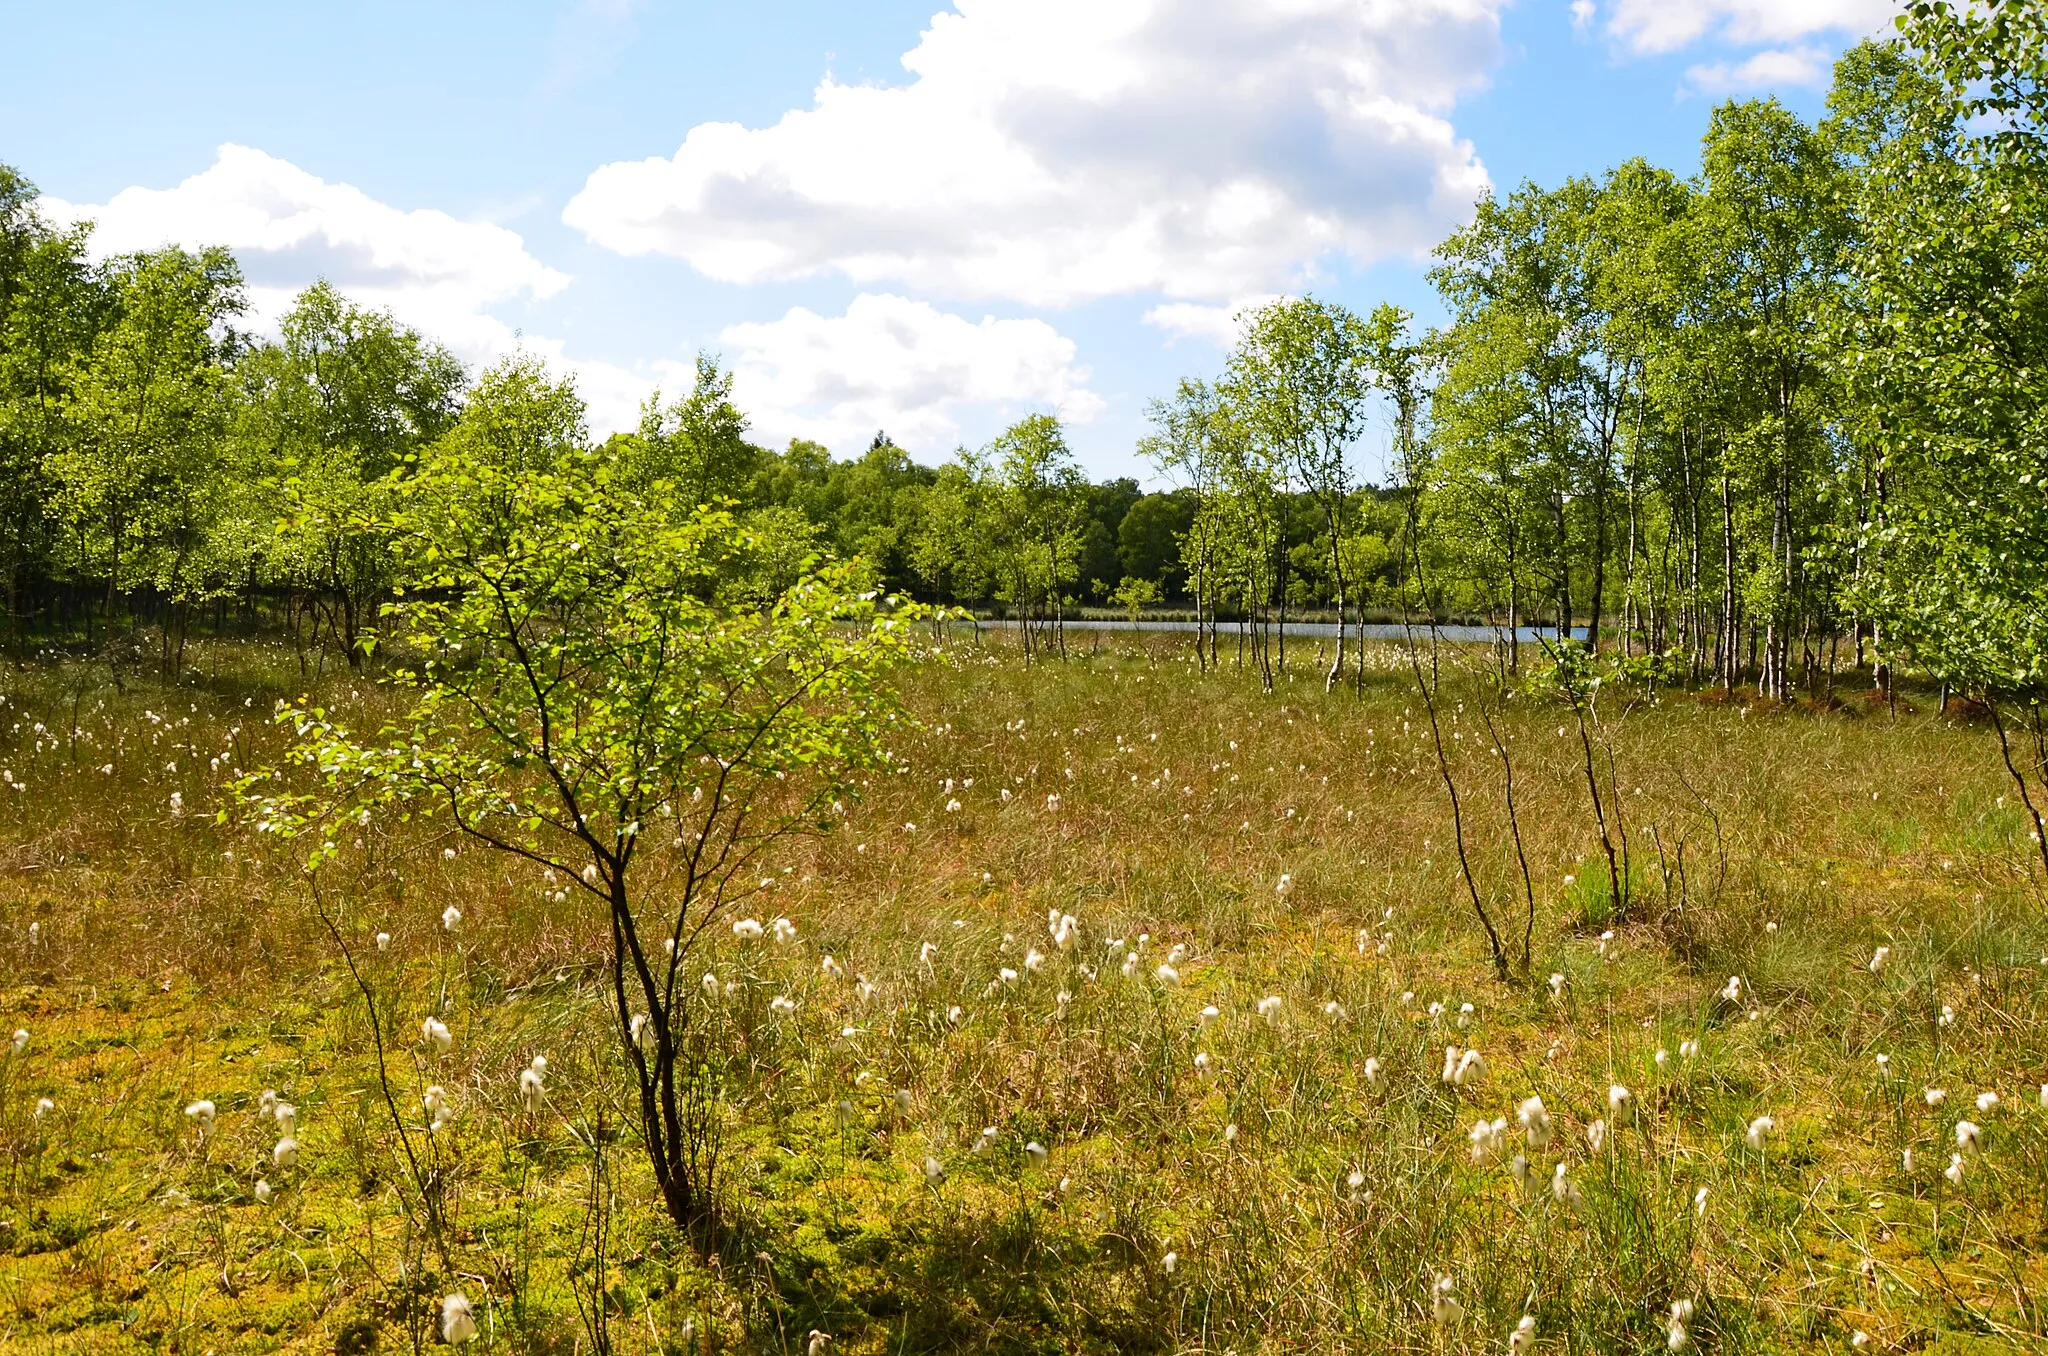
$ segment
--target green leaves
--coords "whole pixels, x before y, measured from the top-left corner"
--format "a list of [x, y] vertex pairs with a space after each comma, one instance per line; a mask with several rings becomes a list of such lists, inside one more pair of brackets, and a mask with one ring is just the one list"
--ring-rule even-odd
[[2048, 198], [2042, 153], [2045, 112], [2037, 85], [2043, 21], [2036, 8], [1993, 3], [1962, 12], [1940, 4], [1917, 5], [1902, 25], [1926, 64], [1871, 72], [1851, 107], [1887, 134], [1866, 140], [1863, 212], [1867, 232], [1844, 320], [1845, 376], [1868, 417], [1869, 436], [1882, 453], [1882, 500], [1865, 535], [1855, 596], [1887, 619], [1889, 649], [1963, 689], [2036, 700], [2048, 686], [2048, 502], [2036, 480], [2048, 466], [2047, 297], [2040, 279], [2048, 254]]
[[109, 273], [117, 314], [85, 353], [75, 358], [64, 413], [68, 436], [43, 461], [54, 487], [48, 511], [68, 528], [88, 571], [108, 580], [110, 591], [147, 582], [177, 598], [205, 597], [227, 577], [210, 548], [220, 540], [208, 528], [228, 515], [237, 485], [219, 474], [231, 406], [222, 330], [243, 308], [239, 269], [224, 248], [193, 254], [175, 248], [118, 259]]
[[[759, 606], [733, 600], [734, 572], [768, 547], [724, 510], [685, 506], [659, 481], [645, 495], [623, 484], [617, 459], [567, 446], [541, 454], [523, 434], [519, 456], [478, 455], [476, 437], [451, 437], [424, 453], [417, 474], [394, 485], [395, 508], [387, 527], [395, 551], [420, 564], [413, 591], [386, 609], [388, 642], [416, 699], [405, 717], [366, 740], [305, 709], [280, 712], [299, 732], [292, 761], [318, 788], [288, 790], [292, 777], [270, 777], [247, 788], [260, 823], [294, 838], [377, 805], [397, 804], [448, 816], [473, 837], [566, 870], [587, 858], [618, 875], [642, 849], [644, 825], [673, 820], [679, 831], [654, 849], [715, 841], [720, 870], [772, 836], [812, 822], [880, 757], [882, 727], [896, 707], [883, 675], [906, 653], [916, 612], [859, 592], [849, 567], [809, 563]], [[531, 430], [543, 421], [514, 410], [512, 425]], [[528, 387], [532, 399], [552, 401], [547, 389]]]

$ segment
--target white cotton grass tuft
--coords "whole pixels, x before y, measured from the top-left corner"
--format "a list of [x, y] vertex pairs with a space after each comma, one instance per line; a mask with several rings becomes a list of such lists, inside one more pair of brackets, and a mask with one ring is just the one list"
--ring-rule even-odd
[[1698, 1057], [1700, 1050], [1699, 1042], [1695, 1039], [1688, 1038], [1679, 1042], [1678, 1053], [1682, 1059], [1690, 1060]]
[[1024, 1150], [1027, 1158], [1032, 1166], [1036, 1168], [1044, 1168], [1049, 1157], [1049, 1150], [1043, 1145], [1035, 1141], [1029, 1141], [1025, 1146]]
[[295, 1137], [297, 1133], [297, 1111], [294, 1105], [280, 1101], [272, 1107], [271, 1116], [282, 1136]]
[[[30, 1041], [30, 1034], [26, 1029], [18, 1028], [12, 1033], [11, 1044], [11, 1050], [14, 1055], [18, 1056], [24, 1053]], [[2044, 1104], [2048, 1104], [2048, 1085], [2044, 1085]]]
[[1383, 1072], [1382, 1062], [1376, 1057], [1368, 1057], [1364, 1066], [1364, 1074], [1369, 1084], [1377, 1085], [1381, 1080]]
[[937, 1157], [928, 1155], [924, 1161], [923, 1168], [925, 1182], [928, 1187], [935, 1188], [944, 1180], [944, 1169], [941, 1162]]
[[1551, 1185], [1552, 1196], [1558, 1203], [1566, 1205], [1576, 1210], [1583, 1205], [1583, 1193], [1575, 1180], [1570, 1176], [1567, 1164], [1560, 1162], [1554, 1168]]
[[446, 1054], [452, 1047], [453, 1040], [452, 1033], [446, 1024], [436, 1017], [430, 1016], [423, 1020], [421, 1028], [423, 1043], [432, 1046], [437, 1053]]
[[1514, 1353], [1526, 1353], [1533, 1350], [1536, 1338], [1536, 1320], [1534, 1316], [1525, 1314], [1518, 1322], [1516, 1327], [1509, 1337], [1509, 1350]]
[[1867, 967], [1870, 973], [1874, 975], [1882, 972], [1888, 961], [1892, 948], [1886, 944], [1876, 947]]
[[765, 931], [763, 924], [758, 919], [744, 918], [733, 922], [732, 929], [735, 938], [742, 940], [753, 940], [761, 938]]
[[392, 940], [391, 933], [380, 931], [375, 936], [376, 949], [381, 952], [388, 951]]
[[1962, 1187], [1965, 1181], [1966, 1171], [1964, 1154], [1959, 1153], [1952, 1153], [1948, 1168], [1944, 1169], [1943, 1176], [1949, 1180], [1955, 1187]]
[[798, 933], [796, 925], [786, 917], [779, 917], [774, 920], [772, 929], [775, 942], [779, 945], [786, 945], [796, 940]]
[[272, 1163], [278, 1170], [289, 1170], [296, 1164], [299, 1150], [298, 1142], [289, 1136], [279, 1140], [275, 1145], [272, 1152]]
[[1750, 1122], [1745, 1131], [1745, 1142], [1751, 1150], [1761, 1153], [1766, 1149], [1769, 1138], [1776, 1128], [1774, 1117], [1767, 1115], [1759, 1115]]
[[432, 1085], [425, 1089], [422, 1100], [422, 1109], [428, 1119], [428, 1130], [435, 1131], [442, 1129], [453, 1119], [453, 1112], [445, 1088], [439, 1085]]
[[1484, 1165], [1492, 1162], [1506, 1146], [1508, 1123], [1504, 1117], [1489, 1121], [1482, 1117], [1473, 1126], [1468, 1135], [1472, 1163], [1476, 1165]]
[[463, 918], [462, 911], [456, 905], [450, 904], [442, 911], [441, 920], [444, 931], [452, 933], [458, 930]]
[[530, 1116], [537, 1116], [542, 1113], [545, 1103], [544, 1078], [539, 1068], [529, 1067], [520, 1071], [517, 1081], [520, 1101], [523, 1109]]
[[466, 1344], [476, 1339], [478, 1330], [470, 1300], [460, 1292], [447, 1295], [441, 1303], [440, 1327], [443, 1341], [450, 1345]]
[[1589, 1146], [1593, 1153], [1598, 1154], [1604, 1149], [1607, 1140], [1608, 1124], [1604, 1119], [1597, 1119], [1587, 1126], [1586, 1135]]
[[184, 1109], [184, 1114], [193, 1121], [197, 1128], [199, 1139], [203, 1142], [211, 1136], [215, 1126], [217, 1110], [215, 1104], [210, 1100], [201, 1099], [188, 1104]]
[[1607, 1099], [1611, 1116], [1618, 1123], [1629, 1114], [1633, 1100], [1630, 1089], [1618, 1083], [1614, 1083], [1608, 1088]]
[[1987, 1091], [1979, 1094], [1975, 1100], [1975, 1104], [1979, 1113], [1987, 1116], [1997, 1109], [2001, 1099], [1996, 1091]]
[[1277, 1021], [1285, 1002], [1280, 995], [1269, 995], [1258, 1000], [1257, 1009], [1258, 1015], [1270, 1024]]
[[1690, 1346], [1690, 1326], [1694, 1312], [1693, 1302], [1687, 1297], [1673, 1301], [1670, 1307], [1670, 1315], [1667, 1325], [1667, 1348], [1674, 1352], [1683, 1351]]
[[1968, 1120], [1959, 1120], [1954, 1127], [1954, 1137], [1957, 1148], [1968, 1157], [1975, 1158], [1982, 1152], [1982, 1144], [1983, 1130], [1975, 1123]]
[[1540, 1151], [1550, 1143], [1552, 1131], [1552, 1121], [1540, 1096], [1533, 1095], [1519, 1104], [1516, 1115], [1517, 1121], [1524, 1131], [1528, 1147], [1532, 1150]]
[[1171, 964], [1163, 963], [1155, 969], [1155, 979], [1162, 985], [1169, 987], [1175, 987], [1179, 985], [1181, 980], [1180, 974]]
[[1485, 1061], [1478, 1048], [1468, 1048], [1459, 1055], [1452, 1069], [1450, 1081], [1459, 1088], [1475, 1087], [1485, 1079], [1488, 1069]]
[[658, 1034], [653, 1023], [647, 1014], [637, 1013], [630, 1018], [629, 1033], [633, 1044], [644, 1054], [652, 1054], [658, 1047]]
[[1441, 1274], [1436, 1277], [1432, 1289], [1432, 1317], [1437, 1324], [1447, 1326], [1457, 1323], [1463, 1316], [1464, 1310], [1455, 1293], [1455, 1280], [1450, 1274]]

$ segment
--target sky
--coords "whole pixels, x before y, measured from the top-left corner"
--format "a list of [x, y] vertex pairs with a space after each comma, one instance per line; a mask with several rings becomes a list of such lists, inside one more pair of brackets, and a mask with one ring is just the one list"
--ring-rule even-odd
[[39, 185], [49, 217], [92, 220], [99, 252], [225, 243], [238, 254], [259, 333], [318, 277], [436, 337], [474, 369], [524, 347], [574, 376], [596, 433], [631, 427], [650, 391], [684, 395], [698, 351], [719, 354], [760, 443], [810, 437], [848, 458], [880, 430], [932, 465], [1030, 412], [1057, 413], [1090, 474], [1152, 477], [1136, 451], [1148, 400], [1221, 368], [1241, 307], [1306, 292], [1362, 309], [1391, 300], [1432, 324], [1443, 315], [1426, 280], [1429, 251], [1487, 192], [1600, 172], [1637, 154], [1690, 175], [1713, 107], [1725, 98], [1770, 97], [1817, 117], [1834, 56], [1861, 37], [1888, 29], [1895, 0], [953, 0], [768, 0], [712, 5], [689, 0], [372, 0], [341, 6], [0, 1], [0, 25], [18, 54], [0, 86], [0, 157]]

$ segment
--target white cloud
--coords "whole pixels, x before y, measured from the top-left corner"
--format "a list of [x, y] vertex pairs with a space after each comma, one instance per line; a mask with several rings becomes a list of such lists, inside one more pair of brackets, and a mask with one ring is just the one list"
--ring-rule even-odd
[[893, 282], [932, 292], [1052, 305], [1153, 289], [1183, 299], [1217, 299], [1293, 285], [1332, 256], [1360, 262], [1427, 250], [1489, 184], [1483, 166], [1443, 115], [1498, 64], [1498, 0], [956, 0], [903, 59], [912, 82], [891, 88], [821, 82], [811, 104], [762, 129], [710, 122], [691, 129], [676, 156], [600, 166], [563, 214], [595, 243], [628, 255], [679, 255], [712, 279], [743, 283], [837, 273], [862, 284]]
[[191, 248], [222, 244], [234, 250], [244, 270], [253, 307], [262, 321], [273, 321], [300, 289], [323, 276], [360, 303], [384, 307], [471, 359], [500, 351], [511, 341], [511, 328], [484, 312], [487, 306], [524, 297], [550, 297], [568, 284], [569, 278], [529, 255], [518, 233], [492, 223], [463, 221], [435, 209], [403, 210], [378, 201], [349, 184], [327, 182], [286, 161], [244, 146], [221, 145], [214, 165], [168, 189], [129, 187], [102, 206], [59, 205], [56, 211], [96, 221], [92, 247], [101, 255], [179, 244]]
[[1788, 86], [1818, 87], [1828, 83], [1832, 64], [1829, 52], [1815, 47], [1803, 46], [1797, 48], [1764, 50], [1738, 63], [1721, 62], [1691, 66], [1686, 73], [1686, 87], [1702, 94], [1720, 96]]
[[1250, 312], [1278, 298], [1278, 294], [1259, 294], [1221, 305], [1186, 302], [1163, 303], [1147, 310], [1142, 317], [1143, 322], [1169, 332], [1169, 344], [1183, 338], [1206, 341], [1226, 350], [1235, 346], [1245, 329], [1241, 319]]
[[221, 244], [233, 249], [244, 273], [255, 326], [270, 331], [300, 290], [323, 276], [359, 304], [385, 309], [447, 347], [472, 367], [489, 363], [522, 344], [577, 376], [595, 429], [632, 427], [639, 400], [651, 383], [613, 364], [567, 358], [559, 341], [521, 333], [488, 308], [556, 295], [571, 279], [532, 256], [516, 231], [488, 222], [465, 221], [433, 209], [406, 210], [378, 201], [352, 185], [328, 182], [284, 160], [252, 148], [226, 143], [212, 166], [168, 189], [128, 187], [99, 207], [42, 199], [51, 214], [65, 220], [93, 219], [92, 249], [101, 256], [178, 244], [192, 249]]
[[978, 323], [898, 295], [860, 294], [841, 316], [829, 317], [798, 306], [774, 322], [734, 324], [720, 334], [735, 377], [735, 402], [752, 417], [755, 436], [772, 444], [800, 435], [843, 452], [864, 445], [876, 430], [885, 428], [900, 445], [920, 454], [941, 455], [961, 438], [963, 414], [1008, 419], [1032, 410], [1048, 410], [1073, 423], [1086, 423], [1102, 411], [1104, 402], [1086, 387], [1088, 372], [1075, 364], [1076, 345], [1043, 320], [982, 318]]
[[1901, 9], [1896, 0], [1614, 0], [1607, 8], [1607, 32], [1637, 53], [1660, 53], [1676, 50], [1708, 36], [1741, 45], [1786, 43], [1825, 33], [1868, 35], [1886, 26]]

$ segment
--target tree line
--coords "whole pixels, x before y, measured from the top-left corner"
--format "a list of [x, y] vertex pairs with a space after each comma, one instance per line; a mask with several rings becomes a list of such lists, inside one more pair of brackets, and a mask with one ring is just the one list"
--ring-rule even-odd
[[[1716, 108], [1692, 178], [1635, 159], [1602, 175], [1490, 196], [1436, 251], [1431, 275], [1450, 320], [1426, 332], [1391, 305], [1364, 314], [1309, 296], [1250, 312], [1223, 367], [1152, 403], [1142, 452], [1166, 488], [1085, 478], [1056, 416], [1036, 413], [936, 468], [916, 464], [884, 434], [847, 461], [804, 439], [778, 452], [755, 444], [718, 361], [704, 356], [686, 396], [648, 401], [637, 429], [606, 440], [602, 453], [693, 504], [729, 506], [771, 582], [824, 555], [863, 561], [876, 589], [1015, 617], [1026, 650], [1060, 652], [1076, 608], [1173, 606], [1198, 620], [1205, 664], [1234, 627], [1238, 657], [1271, 681], [1290, 613], [1339, 621], [1331, 683], [1347, 668], [1343, 624], [1381, 617], [1475, 616], [1553, 632], [1661, 678], [1819, 695], [1840, 670], [1867, 669], [1882, 687], [1901, 663], [1969, 692], [2038, 690], [2048, 612], [2042, 401], [2043, 108], [2041, 19], [2028, 5], [1912, 6], [1897, 40], [1859, 44], [1838, 62], [1825, 116], [1809, 123], [1769, 98]], [[55, 636], [176, 658], [190, 628], [283, 620], [304, 651], [361, 654], [379, 607], [416, 564], [393, 556], [378, 523], [423, 450], [450, 440], [502, 461], [591, 440], [574, 388], [525, 354], [471, 377], [433, 340], [316, 283], [266, 339], [245, 330], [241, 275], [227, 251], [170, 249], [93, 261], [88, 228], [49, 225], [26, 179], [0, 167], [0, 564], [13, 643]]]

